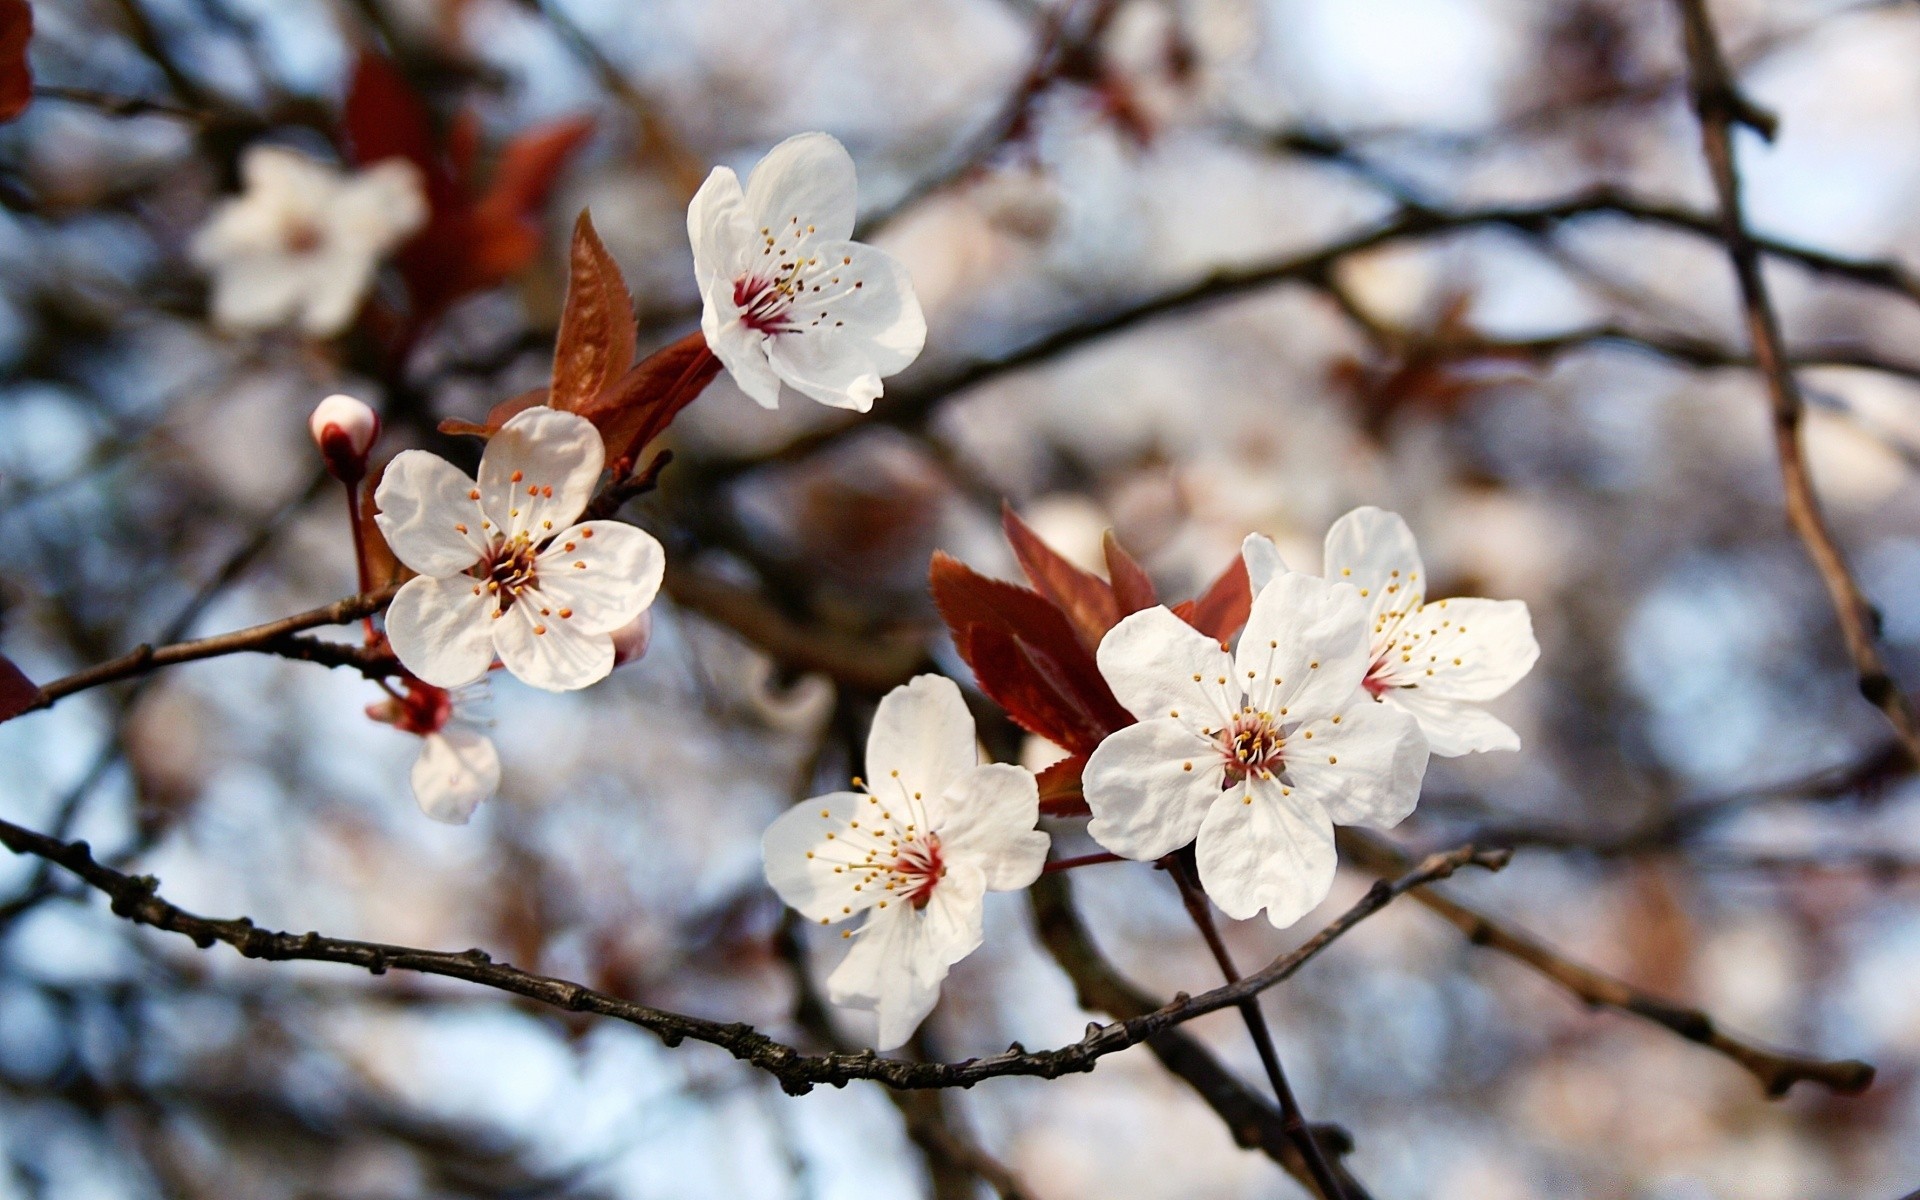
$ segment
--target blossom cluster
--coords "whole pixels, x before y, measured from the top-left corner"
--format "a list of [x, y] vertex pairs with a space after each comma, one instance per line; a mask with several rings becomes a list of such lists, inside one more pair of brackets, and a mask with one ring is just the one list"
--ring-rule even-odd
[[[1358, 508], [1328, 531], [1322, 575], [1290, 570], [1266, 537], [1249, 536], [1240, 557], [1205, 595], [1173, 607], [1158, 602], [1149, 576], [1109, 539], [1110, 581], [1065, 564], [1009, 513], [1007, 533], [1037, 591], [986, 579], [936, 555], [933, 590], [981, 689], [1033, 733], [1059, 742], [1069, 759], [1048, 773], [1055, 817], [1089, 816], [1085, 833], [1117, 858], [1152, 862], [1190, 853], [1202, 889], [1225, 914], [1288, 926], [1322, 903], [1337, 871], [1336, 825], [1395, 826], [1415, 808], [1430, 756], [1518, 748], [1518, 735], [1480, 707], [1524, 677], [1539, 653], [1523, 602], [1428, 597], [1426, 569], [1406, 522], [1377, 508]], [[534, 687], [564, 692], [593, 685], [643, 649], [668, 562], [659, 540], [594, 508], [597, 496], [632, 469], [634, 454], [692, 398], [676, 380], [702, 386], [722, 366], [749, 397], [772, 407], [785, 387], [832, 406], [864, 411], [921, 350], [926, 326], [905, 269], [883, 251], [851, 241], [857, 192], [852, 160], [833, 138], [810, 133], [778, 145], [742, 185], [730, 169], [716, 168], [690, 204], [687, 223], [704, 310], [692, 361], [682, 344], [628, 370], [632, 338], [602, 324], [598, 340], [563, 321], [554, 384], [541, 402], [502, 406], [473, 475], [431, 452], [404, 449], [377, 474], [371, 525], [407, 577], [391, 598], [382, 635], [401, 672], [374, 716], [424, 740], [413, 787], [429, 817], [460, 823], [499, 785], [501, 761], [475, 712], [477, 693], [496, 666]], [[861, 922], [840, 932], [852, 946], [827, 983], [834, 1004], [870, 1015], [876, 1048], [902, 1045], [934, 1007], [948, 970], [982, 943], [986, 894], [1031, 886], [1049, 858], [1039, 779], [1025, 767], [982, 762], [972, 714], [953, 680], [924, 674], [883, 697], [870, 724], [864, 781], [799, 804], [775, 820], [762, 838], [766, 878], [786, 903], [819, 925]], [[333, 396], [314, 413], [312, 431], [331, 472], [349, 486], [358, 537], [364, 532], [358, 490], [380, 424], [364, 404]], [[575, 254], [591, 273], [575, 282], [600, 297], [624, 292], [584, 219]], [[626, 352], [578, 369], [568, 347], [625, 344]], [[222, 230], [272, 223], [234, 208], [217, 220]]]

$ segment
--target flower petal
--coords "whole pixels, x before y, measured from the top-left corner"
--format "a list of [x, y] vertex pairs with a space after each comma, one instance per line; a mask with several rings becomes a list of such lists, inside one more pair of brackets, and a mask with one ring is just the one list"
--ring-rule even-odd
[[331, 338], [346, 330], [359, 310], [373, 279], [377, 264], [375, 256], [355, 247], [335, 247], [310, 265], [303, 278], [299, 325], [303, 333], [315, 339]]
[[1242, 553], [1252, 591], [1257, 595], [1271, 579], [1289, 569], [1282, 558], [1274, 541], [1264, 534], [1250, 534], [1243, 540]]
[[1231, 685], [1232, 659], [1220, 645], [1159, 605], [1127, 616], [1106, 633], [1095, 654], [1101, 673], [1121, 705], [1142, 721], [1173, 716], [1193, 730], [1222, 727], [1240, 707], [1240, 688]]
[[768, 338], [768, 354], [774, 370], [791, 386], [811, 398], [833, 406], [865, 412], [882, 392], [881, 379], [899, 372], [912, 363], [924, 346], [927, 326], [906, 268], [886, 252], [855, 242], [837, 242], [813, 247], [813, 255], [829, 264], [823, 273], [813, 274], [814, 287], [796, 300], [788, 318], [790, 328]]
[[1399, 514], [1366, 505], [1350, 512], [1333, 524], [1325, 539], [1324, 576], [1331, 581], [1349, 582], [1362, 591], [1375, 625], [1384, 625], [1389, 632], [1395, 620], [1418, 609], [1423, 602], [1426, 578], [1414, 535]]
[[1415, 687], [1429, 695], [1450, 700], [1485, 701], [1503, 694], [1528, 673], [1539, 657], [1539, 646], [1533, 634], [1528, 606], [1521, 600], [1498, 601], [1479, 598], [1455, 598], [1430, 603], [1409, 618], [1402, 627], [1388, 678], [1401, 689]]
[[836, 1005], [873, 1011], [877, 1021], [875, 1049], [890, 1050], [904, 1043], [937, 1003], [940, 986], [952, 965], [965, 957], [981, 944], [983, 929], [983, 877], [978, 871], [959, 864], [953, 867], [922, 910], [902, 902], [870, 911], [866, 925], [855, 934], [853, 949], [828, 979], [828, 996]]
[[1417, 804], [1428, 758], [1428, 745], [1417, 723], [1405, 712], [1356, 692], [1335, 723], [1330, 715], [1304, 724], [1287, 738], [1283, 782], [1324, 808], [1333, 823], [1389, 828], [1403, 820]]
[[1255, 596], [1246, 628], [1241, 637], [1233, 669], [1256, 709], [1279, 714], [1287, 708], [1293, 721], [1338, 711], [1360, 686], [1372, 661], [1364, 608], [1354, 588], [1297, 572], [1287, 572], [1275, 578]]
[[1274, 781], [1253, 781], [1225, 794], [1209, 812], [1197, 836], [1196, 857], [1204, 890], [1230, 918], [1247, 919], [1264, 909], [1275, 927], [1288, 927], [1319, 904], [1329, 892], [1337, 864], [1332, 825], [1321, 805]]
[[939, 839], [947, 863], [970, 861], [982, 871], [987, 889], [999, 892], [1027, 887], [1040, 875], [1050, 843], [1048, 835], [1035, 828], [1038, 818], [1038, 786], [1031, 771], [1009, 764], [986, 764], [966, 772], [929, 806], [929, 819]]
[[537, 590], [556, 618], [585, 634], [611, 633], [629, 623], [652, 604], [662, 582], [665, 556], [661, 545], [650, 533], [622, 522], [602, 520], [583, 523], [562, 531], [536, 559]]
[[855, 892], [854, 885], [863, 881], [866, 875], [845, 869], [847, 861], [861, 857], [840, 852], [836, 844], [847, 840], [850, 821], [855, 820], [868, 797], [854, 792], [838, 792], [814, 798], [788, 809], [769, 826], [762, 838], [764, 868], [769, 883], [786, 904], [816, 922], [837, 921], [861, 912], [886, 895], [877, 888]]
[[442, 578], [422, 574], [403, 585], [386, 611], [385, 626], [388, 639], [400, 663], [421, 680], [440, 688], [457, 688], [483, 678], [495, 658], [491, 626], [494, 603], [472, 578], [460, 575]]
[[887, 693], [878, 706], [869, 733], [866, 756], [869, 792], [887, 801], [912, 792], [922, 792], [921, 802], [944, 793], [978, 765], [974, 721], [956, 684], [943, 676], [921, 675]]
[[410, 774], [412, 788], [422, 812], [435, 821], [450, 824], [466, 824], [477, 807], [497, 792], [501, 774], [500, 758], [491, 739], [475, 730], [450, 725], [441, 732], [424, 735], [421, 752]]
[[1416, 719], [1435, 756], [1452, 757], [1478, 752], [1519, 750], [1521, 743], [1518, 734], [1506, 724], [1472, 703], [1445, 699], [1418, 688], [1393, 688], [1381, 697], [1385, 703], [1403, 709]]
[[813, 226], [815, 239], [834, 241], [850, 238], [854, 227], [858, 199], [856, 170], [851, 156], [837, 139], [823, 133], [807, 133], [790, 137], [772, 149], [752, 170], [745, 191], [745, 204], [751, 227], [780, 231], [796, 223], [801, 227]]
[[604, 679], [613, 669], [614, 651], [611, 633], [590, 633], [558, 617], [558, 606], [540, 591], [530, 590], [522, 593], [500, 619], [492, 621], [494, 646], [507, 670], [526, 684], [545, 690], [558, 692], [582, 689]]
[[687, 225], [694, 261], [697, 284], [704, 297], [715, 284], [723, 284], [726, 295], [731, 295], [733, 281], [747, 270], [752, 258], [753, 232], [744, 194], [737, 176], [729, 167], [715, 167], [689, 203]]
[[375, 493], [376, 523], [396, 557], [410, 569], [427, 576], [453, 576], [469, 568], [486, 554], [489, 542], [482, 529], [483, 513], [473, 496], [475, 482], [443, 458], [421, 450], [405, 450], [390, 462]]
[[579, 415], [538, 405], [516, 414], [489, 441], [479, 468], [481, 503], [496, 527], [509, 537], [527, 532], [536, 542], [573, 523], [586, 508], [604, 466], [605, 446], [593, 424]]
[[765, 409], [778, 408], [781, 381], [769, 360], [769, 340], [765, 335], [750, 328], [739, 318], [739, 310], [731, 298], [731, 284], [722, 280], [706, 292], [703, 305], [702, 332], [709, 347], [741, 390]]
[[1113, 853], [1140, 860], [1154, 860], [1192, 841], [1211, 807], [1221, 799], [1225, 762], [1218, 748], [1178, 721], [1163, 718], [1143, 722], [1112, 733], [1095, 749], [1082, 773], [1083, 792], [1094, 817], [1087, 829], [1094, 840]]

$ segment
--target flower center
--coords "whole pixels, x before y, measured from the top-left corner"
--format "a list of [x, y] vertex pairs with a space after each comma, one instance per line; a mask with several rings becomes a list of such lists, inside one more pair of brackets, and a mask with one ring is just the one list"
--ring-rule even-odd
[[536, 547], [526, 534], [520, 534], [498, 542], [482, 567], [487, 589], [497, 598], [496, 616], [507, 611], [519, 595], [534, 585], [537, 577]]
[[1362, 683], [1366, 691], [1376, 700], [1381, 699], [1384, 694], [1398, 685], [1389, 678], [1390, 669], [1386, 656], [1382, 655], [1373, 664]]
[[1285, 741], [1269, 714], [1244, 709], [1231, 723], [1216, 735], [1216, 740], [1225, 762], [1227, 786], [1231, 786], [1250, 778], [1271, 778], [1283, 766]]
[[290, 254], [298, 256], [309, 255], [320, 249], [324, 240], [323, 232], [317, 223], [305, 218], [296, 217], [286, 220], [283, 231], [283, 244]]
[[[756, 263], [733, 282], [733, 300], [743, 325], [765, 336], [805, 332], [806, 328], [823, 326], [830, 320], [833, 303], [865, 287], [863, 279], [846, 279], [846, 269], [852, 266], [852, 256], [844, 255], [824, 262], [820, 256], [808, 252], [817, 227], [801, 224], [797, 216], [777, 232], [770, 226], [759, 229], [761, 249]], [[796, 304], [803, 300], [820, 307], [813, 313], [794, 314]], [[835, 328], [844, 325], [844, 321], [833, 320]]]
[[917, 909], [923, 909], [930, 900], [936, 886], [946, 873], [940, 842], [937, 835], [929, 834], [925, 839], [908, 845], [892, 865], [892, 872], [900, 878], [898, 890], [903, 890], [908, 901]]
[[447, 691], [414, 679], [407, 679], [407, 695], [398, 705], [394, 723], [399, 729], [422, 736], [439, 731], [452, 717], [452, 699]]

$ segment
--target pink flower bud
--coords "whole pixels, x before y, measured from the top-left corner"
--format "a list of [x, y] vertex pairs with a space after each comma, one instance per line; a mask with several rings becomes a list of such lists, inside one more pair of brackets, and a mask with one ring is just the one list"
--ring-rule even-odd
[[310, 417], [310, 430], [329, 471], [334, 477], [350, 484], [356, 483], [365, 475], [368, 454], [380, 431], [380, 419], [370, 406], [355, 398], [342, 394], [334, 394], [321, 401]]
[[616, 668], [641, 659], [647, 652], [650, 645], [653, 629], [653, 616], [650, 607], [612, 634], [615, 652], [614, 664]]

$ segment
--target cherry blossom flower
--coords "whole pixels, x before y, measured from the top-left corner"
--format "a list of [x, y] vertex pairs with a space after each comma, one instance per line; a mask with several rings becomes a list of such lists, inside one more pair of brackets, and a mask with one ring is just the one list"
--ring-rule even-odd
[[484, 732], [487, 723], [480, 714], [486, 695], [485, 680], [454, 693], [416, 680], [408, 680], [406, 695], [369, 707], [368, 716], [422, 738], [421, 751], [410, 774], [410, 782], [421, 811], [432, 820], [448, 824], [466, 824], [478, 806], [497, 792], [501, 773], [500, 759], [491, 738]]
[[881, 379], [905, 369], [920, 353], [927, 328], [906, 268], [884, 251], [853, 241], [857, 193], [854, 163], [842, 144], [826, 134], [812, 133], [795, 136], [775, 147], [754, 169], [744, 190], [732, 169], [716, 167], [689, 204], [688, 227], [703, 304], [702, 329], [707, 343], [743, 391], [766, 408], [776, 408], [782, 383], [823, 404], [865, 412], [882, 392]]
[[336, 479], [356, 484], [365, 474], [368, 454], [380, 431], [380, 419], [370, 406], [355, 398], [344, 394], [334, 394], [323, 399], [310, 416], [309, 429], [329, 471]]
[[1373, 697], [1416, 717], [1434, 754], [1451, 757], [1478, 751], [1519, 749], [1518, 734], [1476, 705], [1500, 696], [1526, 675], [1540, 654], [1525, 602], [1460, 597], [1425, 604], [1426, 575], [1413, 535], [1401, 516], [1373, 507], [1360, 507], [1340, 519], [1328, 532], [1325, 544], [1326, 577], [1354, 585], [1370, 607], [1371, 663], [1363, 684]]
[[984, 892], [1026, 888], [1040, 875], [1050, 839], [1036, 828], [1039, 795], [1033, 774], [1015, 765], [978, 763], [973, 720], [956, 685], [944, 677], [923, 675], [894, 690], [880, 703], [868, 738], [866, 790], [833, 793], [804, 802], [777, 818], [763, 837], [766, 877], [784, 901], [807, 917], [826, 925], [865, 913], [863, 926], [842, 933], [855, 944], [827, 983], [834, 1004], [876, 1014], [876, 1048], [889, 1050], [905, 1042], [934, 1006], [947, 971], [982, 942]]
[[429, 214], [419, 169], [404, 160], [392, 158], [351, 175], [285, 147], [258, 145], [249, 148], [241, 163], [244, 193], [223, 203], [192, 240], [191, 253], [196, 263], [213, 274], [212, 315], [216, 325], [235, 332], [295, 325], [311, 337], [330, 337], [344, 331], [359, 309], [381, 258], [423, 227]]
[[398, 559], [418, 574], [396, 594], [386, 614], [387, 637], [403, 666], [429, 684], [454, 688], [484, 676], [497, 655], [508, 671], [531, 685], [557, 692], [585, 687], [607, 676], [615, 662], [614, 634], [652, 604], [662, 578], [665, 552], [652, 536], [630, 525], [605, 519], [573, 524], [586, 508], [604, 464], [604, 442], [590, 422], [574, 414], [534, 406], [516, 415], [488, 442], [476, 481], [434, 454], [407, 450], [391, 462], [376, 493], [378, 525]]
[[1088, 831], [1106, 849], [1132, 859], [1155, 860], [1194, 841], [1202, 886], [1225, 913], [1242, 920], [1264, 909], [1274, 926], [1288, 926], [1324, 899], [1335, 873], [1334, 824], [1391, 827], [1415, 807], [1428, 753], [1416, 722], [1398, 709], [1372, 703], [1361, 687], [1369, 662], [1364, 605], [1354, 588], [1287, 571], [1259, 590], [1235, 655], [1162, 607], [1141, 610], [1116, 624], [1098, 646], [1097, 663], [1118, 700], [1140, 721], [1109, 736], [1095, 749], [1083, 773], [1084, 794], [1093, 814]]

